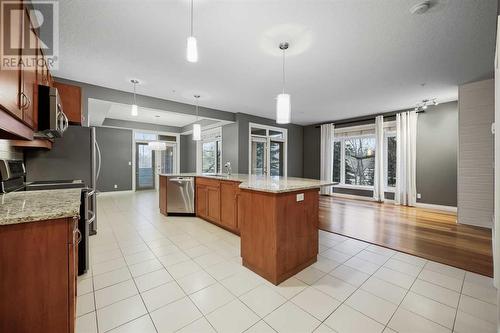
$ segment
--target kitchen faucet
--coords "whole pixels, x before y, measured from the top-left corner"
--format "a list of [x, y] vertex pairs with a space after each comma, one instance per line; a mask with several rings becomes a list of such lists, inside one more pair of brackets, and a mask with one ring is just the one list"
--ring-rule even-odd
[[226, 172], [228, 176], [230, 176], [232, 172], [231, 165], [231, 161], [230, 163], [229, 161], [225, 163]]

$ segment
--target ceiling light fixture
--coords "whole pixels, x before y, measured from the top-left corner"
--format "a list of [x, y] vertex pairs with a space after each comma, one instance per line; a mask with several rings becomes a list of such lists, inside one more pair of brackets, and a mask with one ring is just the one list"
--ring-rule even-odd
[[439, 105], [439, 104], [436, 99], [437, 98], [434, 98], [430, 99], [425, 99], [418, 103], [416, 105], [414, 109], [415, 111], [420, 112], [427, 110], [428, 106], [435, 106]]
[[136, 85], [139, 84], [139, 81], [135, 79], [130, 80], [130, 81], [133, 85], [133, 94], [134, 100], [131, 109], [131, 115], [134, 116], [138, 116], [138, 108], [136, 100]]
[[287, 124], [291, 122], [291, 106], [290, 95], [285, 93], [285, 50], [287, 50], [289, 46], [289, 42], [280, 42], [279, 47], [282, 51], [283, 60], [282, 61], [282, 93], [277, 95], [276, 106], [276, 122], [279, 124]]
[[194, 63], [196, 63], [198, 60], [197, 39], [194, 37], [193, 30], [193, 1], [195, 0], [191, 0], [190, 22], [190, 35], [187, 39], [187, 61]]
[[149, 148], [156, 151], [166, 150], [166, 143], [161, 141], [149, 141], [148, 144]]
[[[200, 141], [201, 139], [201, 125], [198, 123], [194, 123], [193, 126], [193, 140], [196, 141]], [[199, 113], [198, 115], [199, 111], [198, 99], [200, 98], [200, 95], [194, 95], [194, 97], [196, 101], [196, 122], [198, 121]]]

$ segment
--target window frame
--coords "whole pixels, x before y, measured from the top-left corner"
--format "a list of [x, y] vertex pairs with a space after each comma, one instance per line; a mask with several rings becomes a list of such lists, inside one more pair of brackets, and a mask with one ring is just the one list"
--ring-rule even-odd
[[[346, 184], [345, 181], [345, 140], [349, 138], [357, 138], [355, 139], [361, 138], [374, 137], [374, 134], [358, 134], [360, 135], [343, 136], [338, 138], [334, 137], [332, 148], [332, 158], [334, 155], [334, 146], [335, 142], [341, 142], [341, 148], [340, 171], [340, 183], [333, 187], [352, 189], [369, 190], [374, 190], [374, 185], [360, 185]], [[375, 154], [377, 153], [377, 149], [375, 147]], [[332, 177], [333, 175], [333, 169], [332, 171]]]
[[396, 137], [396, 133], [395, 131], [385, 130], [384, 133], [384, 191], [387, 192], [395, 192], [396, 186], [389, 186], [388, 183], [388, 138], [391, 137]]
[[[270, 168], [270, 146], [271, 142], [282, 142], [284, 151], [283, 152], [283, 177], [287, 177], [287, 173], [288, 165], [287, 161], [288, 159], [288, 130], [285, 128], [278, 127], [259, 124], [250, 122], [248, 127], [249, 131], [248, 154], [248, 172], [251, 176], [252, 168], [252, 144], [253, 138], [264, 139], [266, 142], [266, 176], [269, 176]], [[252, 128], [262, 129], [265, 130], [265, 135], [252, 134]], [[282, 138], [274, 137], [270, 136], [269, 133], [271, 131], [280, 132], [284, 135]]]
[[216, 173], [206, 173], [209, 174], [218, 174], [222, 173], [223, 157], [223, 148], [222, 127], [214, 127], [216, 128], [207, 129], [201, 132], [201, 140], [197, 141], [197, 153], [196, 164], [197, 173], [203, 173], [203, 144], [213, 142], [215, 143], [216, 151], [216, 155], [219, 147], [220, 147], [220, 160], [216, 158], [215, 165]]

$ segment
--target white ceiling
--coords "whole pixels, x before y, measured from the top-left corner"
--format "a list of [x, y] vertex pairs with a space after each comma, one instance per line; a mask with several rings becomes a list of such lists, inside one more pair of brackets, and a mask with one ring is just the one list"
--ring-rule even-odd
[[319, 0], [315, 1], [269, 0], [214, 1], [195, 0], [194, 25], [199, 47], [199, 62], [193, 65], [185, 60], [186, 38], [189, 32], [189, 0], [164, 1], [146, 0], [68, 0], [60, 2], [60, 63], [56, 76], [127, 91], [131, 90], [130, 78], [137, 78], [142, 82], [137, 88], [138, 93], [191, 104], [193, 93], [201, 93], [200, 104], [207, 107], [274, 118], [275, 96], [281, 89], [281, 57], [276, 45], [284, 39], [291, 43], [287, 60], [287, 90], [292, 96], [292, 122], [306, 124], [390, 111], [414, 106], [419, 100], [436, 97], [440, 101], [457, 99], [457, 85], [491, 76], [493, 68], [497, 0], [434, 0], [435, 5], [425, 15], [411, 15], [408, 10], [419, 0]]

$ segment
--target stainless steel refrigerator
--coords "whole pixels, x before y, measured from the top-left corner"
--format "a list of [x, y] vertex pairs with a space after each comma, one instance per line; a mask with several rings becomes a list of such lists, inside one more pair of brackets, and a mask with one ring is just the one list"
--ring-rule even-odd
[[[64, 133], [63, 137], [55, 139], [52, 150], [25, 150], [26, 181], [82, 180], [89, 189], [90, 193], [96, 193], [97, 181], [99, 176], [101, 158], [100, 157], [100, 150], [96, 138], [96, 132], [94, 127], [70, 126]], [[97, 205], [96, 194], [89, 199], [89, 208], [93, 215], [93, 221], [90, 226], [89, 232], [91, 236], [97, 232]]]

